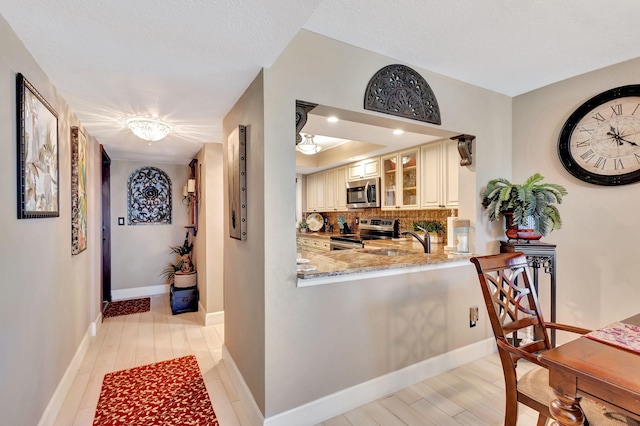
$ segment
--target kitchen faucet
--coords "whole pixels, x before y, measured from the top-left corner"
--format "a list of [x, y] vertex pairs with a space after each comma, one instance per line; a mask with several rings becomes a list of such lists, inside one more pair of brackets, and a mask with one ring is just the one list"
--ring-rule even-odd
[[430, 239], [427, 231], [421, 227], [417, 226], [418, 229], [425, 232], [425, 237], [424, 239], [419, 236], [413, 232], [407, 231], [401, 232], [401, 235], [411, 235], [417, 239], [422, 245], [424, 249], [424, 253], [430, 254], [431, 250], [430, 243]]

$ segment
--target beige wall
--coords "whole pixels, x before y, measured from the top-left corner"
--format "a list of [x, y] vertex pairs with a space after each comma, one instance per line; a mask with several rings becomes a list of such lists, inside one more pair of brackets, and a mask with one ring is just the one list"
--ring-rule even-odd
[[[100, 156], [96, 140], [87, 133], [88, 145], [88, 249], [78, 255], [71, 256], [70, 141], [70, 127], [80, 124], [46, 76], [1, 16], [0, 19], [0, 108], [0, 200], [0, 268], [3, 272], [0, 307], [0, 411], [3, 425], [34, 425], [38, 423], [58, 384], [92, 322], [98, 318], [101, 297], [99, 273], [100, 263], [100, 214], [99, 209], [100, 171]], [[16, 100], [15, 79], [18, 72], [23, 73], [58, 113], [58, 125], [60, 216], [55, 218], [17, 220], [16, 212], [17, 158]]]
[[[182, 189], [188, 178], [188, 167], [184, 165], [144, 163], [112, 160], [111, 167], [111, 214], [112, 290], [121, 290], [166, 284], [166, 279], [160, 276], [170, 263], [176, 263], [178, 258], [170, 252], [170, 247], [183, 244], [186, 232], [184, 226], [188, 224], [187, 206], [182, 203]], [[127, 181], [132, 172], [142, 167], [155, 167], [165, 172], [172, 181], [172, 224], [129, 225], [127, 214]], [[126, 226], [118, 226], [118, 217], [124, 217]]]
[[[265, 289], [265, 255], [270, 250], [265, 243], [267, 224], [278, 228], [282, 223], [267, 222], [267, 204], [272, 205], [271, 198], [279, 192], [278, 188], [273, 187], [265, 180], [264, 115], [263, 73], [261, 72], [233, 107], [223, 121], [223, 134], [228, 136], [238, 125], [246, 125], [247, 191], [247, 241], [236, 240], [229, 237], [229, 213], [226, 207], [224, 213], [224, 286], [225, 344], [242, 374], [260, 409], [264, 412], [265, 406]], [[225, 160], [223, 172], [224, 188], [228, 188], [228, 168]], [[226, 161], [228, 144], [225, 137], [223, 144], [223, 153]], [[224, 206], [229, 206], [229, 195], [224, 189]], [[282, 239], [271, 241], [269, 246], [281, 244]], [[294, 222], [292, 216], [288, 223]]]
[[[225, 336], [231, 353], [261, 409], [267, 418], [443, 352], [489, 337], [488, 327], [468, 328], [468, 303], [480, 304], [480, 292], [472, 293], [477, 285], [471, 268], [397, 276], [392, 278], [352, 282], [299, 289], [296, 285], [295, 258], [295, 170], [295, 103], [296, 99], [361, 112], [365, 87], [372, 75], [381, 68], [397, 61], [302, 30], [271, 68], [264, 70], [264, 142], [252, 135], [248, 155], [250, 163], [249, 204], [264, 202], [256, 212], [260, 218], [250, 217], [249, 241], [242, 243], [229, 240], [225, 245]], [[427, 80], [437, 96], [443, 120], [442, 126], [424, 126], [456, 132], [476, 135], [475, 166], [460, 170], [461, 196], [460, 215], [471, 219], [480, 252], [496, 248], [491, 228], [475, 225], [480, 214], [476, 200], [480, 185], [495, 173], [511, 175], [511, 99], [416, 67]], [[428, 333], [445, 333], [450, 340], [415, 352], [408, 346], [423, 343], [422, 336], [409, 336], [397, 325], [401, 319], [414, 320], [412, 315], [428, 315], [430, 297], [443, 303], [441, 318], [448, 318], [446, 331], [430, 329], [429, 320], [420, 319], [416, 325]], [[262, 93], [254, 83], [225, 120], [225, 135], [236, 124], [261, 125]], [[252, 271], [236, 270], [240, 265], [251, 265]]]
[[207, 143], [197, 156], [201, 175], [201, 195], [199, 215], [200, 219], [195, 248], [195, 261], [198, 266], [198, 275], [200, 295], [200, 301], [204, 308], [206, 313], [213, 313], [223, 311], [224, 307], [223, 294], [223, 271], [224, 253], [223, 242], [224, 228], [223, 166], [222, 144]]
[[623, 85], [637, 84], [640, 71], [640, 58], [582, 75], [514, 98], [513, 131], [513, 150], [514, 180], [521, 181], [536, 172], [542, 173], [546, 181], [565, 185], [569, 194], [559, 207], [563, 221], [563, 228], [550, 234], [544, 240], [558, 245], [558, 320], [591, 328], [599, 327], [637, 313], [640, 296], [640, 267], [637, 243], [640, 233], [636, 223], [636, 213], [640, 205], [638, 183], [619, 187], [606, 187], [587, 184], [570, 175], [563, 167], [557, 155], [557, 141], [560, 130], [571, 113], [584, 102], [593, 96], [606, 90]]

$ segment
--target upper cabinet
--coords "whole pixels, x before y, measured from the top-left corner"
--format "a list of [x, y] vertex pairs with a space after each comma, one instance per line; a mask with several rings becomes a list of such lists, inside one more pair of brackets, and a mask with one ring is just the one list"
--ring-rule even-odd
[[421, 195], [421, 207], [430, 209], [445, 208], [458, 208], [458, 166], [459, 160], [456, 140], [447, 139], [422, 146], [421, 151], [422, 172]]
[[310, 212], [347, 211], [346, 202], [346, 167], [339, 168], [309, 175], [306, 178], [306, 186], [307, 202], [305, 211]]
[[420, 147], [381, 157], [382, 167], [382, 200], [381, 207], [384, 210], [401, 209], [417, 209], [420, 205], [420, 193], [419, 189], [420, 185], [421, 170], [420, 165]]
[[380, 158], [376, 157], [360, 161], [352, 164], [348, 166], [348, 179], [349, 181], [380, 176]]

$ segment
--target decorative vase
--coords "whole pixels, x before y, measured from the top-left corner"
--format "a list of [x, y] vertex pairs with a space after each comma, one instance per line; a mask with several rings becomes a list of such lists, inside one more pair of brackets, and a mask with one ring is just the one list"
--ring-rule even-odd
[[174, 288], [187, 288], [191, 287], [196, 286], [197, 282], [197, 272], [186, 273], [176, 272], [174, 275]]
[[505, 212], [504, 214], [506, 221], [506, 231], [505, 233], [509, 240], [524, 240], [528, 242], [537, 240], [541, 239], [542, 235], [529, 228], [521, 228], [513, 223], [513, 212]]

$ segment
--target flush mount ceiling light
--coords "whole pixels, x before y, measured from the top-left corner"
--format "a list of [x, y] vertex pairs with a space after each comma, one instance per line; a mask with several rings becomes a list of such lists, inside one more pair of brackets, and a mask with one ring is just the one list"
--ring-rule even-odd
[[125, 120], [125, 124], [131, 129], [134, 134], [140, 138], [150, 142], [157, 141], [165, 137], [171, 132], [172, 128], [169, 124], [161, 120], [142, 117], [133, 117]]
[[313, 139], [314, 135], [305, 134], [303, 141], [296, 145], [296, 149], [302, 153], [308, 155], [312, 155], [317, 153], [321, 151], [322, 147], [316, 144]]

